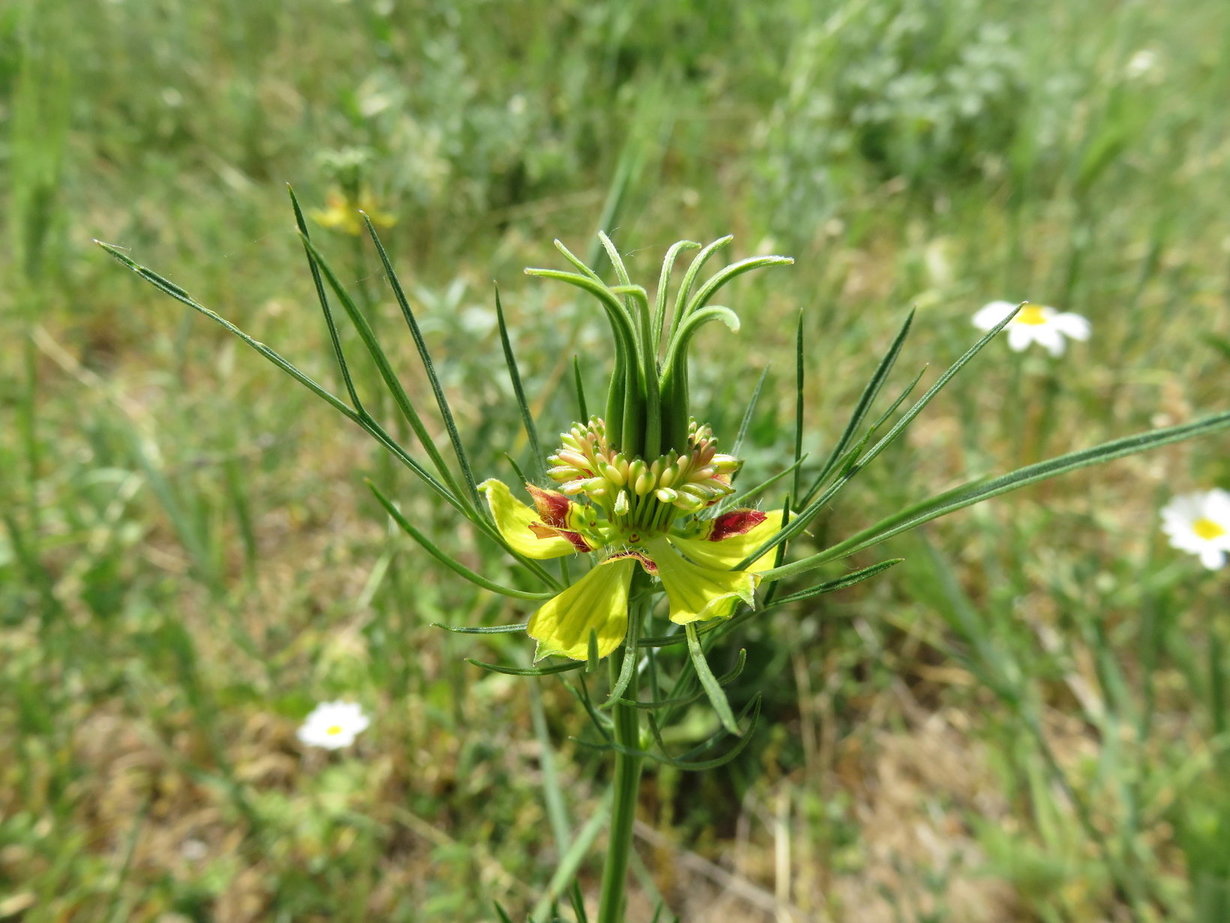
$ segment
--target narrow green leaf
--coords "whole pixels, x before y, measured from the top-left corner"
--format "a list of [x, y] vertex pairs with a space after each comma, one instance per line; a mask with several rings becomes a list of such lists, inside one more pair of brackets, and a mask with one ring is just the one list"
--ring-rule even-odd
[[475, 479], [446, 395], [436, 373], [432, 359], [419, 325], [392, 264], [375, 228], [367, 214], [360, 212], [370, 237], [377, 251], [388, 282], [414, 341], [454, 454], [461, 471], [463, 481], [468, 491], [471, 503], [477, 509], [480, 505]]
[[[759, 719], [762, 697], [758, 694], [740, 716], [742, 718], [750, 715], [747, 732], [727, 751], [718, 757], [707, 760], [693, 760], [686, 757], [676, 758], [665, 755], [647, 754], [654, 760], [684, 771], [704, 771], [717, 768], [730, 762], [740, 754], [754, 738], [753, 731]], [[651, 728], [659, 747], [664, 747], [655, 717], [650, 713], [648, 717]], [[719, 739], [715, 737], [689, 752], [699, 752], [710, 747]]]
[[570, 263], [584, 275], [599, 284], [604, 284], [599, 274], [583, 261], [569, 250], [558, 238], [552, 242], [555, 247], [565, 258]]
[[528, 622], [510, 625], [488, 626], [473, 627], [467, 626], [452, 626], [436, 622], [432, 622], [431, 627], [439, 628], [453, 633], [470, 634], [486, 634], [513, 633], [527, 630]]
[[509, 336], [498, 285], [495, 290], [498, 330], [509, 376], [522, 421], [529, 443], [531, 453], [536, 465], [541, 468], [544, 458], [541, 448], [535, 423], [526, 398], [516, 359]]
[[698, 678], [722, 724], [729, 733], [739, 737], [742, 733], [739, 728], [724, 692], [710, 668], [701, 647], [694, 622], [685, 626], [689, 654]]
[[865, 387], [842, 435], [834, 445], [812, 486], [802, 498], [801, 503], [805, 507], [833, 469], [854, 438], [894, 366], [910, 330], [916, 312], [912, 309], [907, 315], [905, 321]]
[[574, 354], [573, 359], [574, 387], [578, 405], [578, 420], [582, 422], [588, 421], [589, 417], [579, 357]]
[[[609, 798], [596, 809], [573, 839], [568, 849], [559, 859], [545, 892], [537, 901], [530, 918], [536, 921], [548, 919], [549, 908], [565, 889], [572, 890], [568, 888], [570, 882], [575, 883], [577, 873], [608, 821], [610, 810]], [[581, 923], [584, 918], [578, 917], [577, 923]]]
[[595, 629], [591, 629], [589, 635], [588, 642], [586, 668], [586, 673], [592, 673], [598, 670], [600, 663], [598, 640]]
[[510, 597], [529, 600], [543, 600], [551, 598], [556, 593], [526, 591], [500, 585], [486, 578], [467, 567], [443, 551], [423, 533], [410, 523], [391, 500], [370, 480], [366, 483], [377, 499], [399, 527], [434, 558], [450, 570], [467, 580], [484, 589]]
[[[677, 708], [691, 704], [706, 694], [702, 688], [693, 693], [676, 697], [644, 701], [627, 699], [620, 700], [625, 704], [633, 705], [639, 709], [651, 711], [666, 708]], [[746, 650], [740, 649], [738, 653], [736, 665], [728, 672], [717, 678], [719, 685], [724, 686], [739, 676], [745, 668], [747, 656]]]
[[212, 320], [236, 336], [272, 363], [353, 421], [360, 422], [357, 412], [339, 398], [320, 385], [279, 354], [218, 314], [194, 301], [185, 290], [167, 280], [153, 271], [136, 263], [111, 244], [96, 240], [94, 242], [124, 265], [166, 294]]
[[[319, 270], [309, 253], [305, 250], [310, 271], [320, 307], [325, 321], [335, 359], [338, 364], [346, 390], [355, 409], [362, 411], [363, 405], [354, 385], [341, 343], [339, 333], [327, 296]], [[288, 183], [287, 188], [291, 201], [297, 227], [303, 238], [310, 238], [307, 224], [305, 220], [297, 197], [292, 187]]]
[[852, 572], [841, 577], [783, 597], [777, 598], [761, 607], [761, 611], [799, 601], [843, 589], [868, 579], [902, 562], [905, 558], [893, 558]]
[[794, 497], [798, 497], [800, 492], [799, 487], [800, 466], [803, 455], [802, 447], [804, 427], [804, 385], [805, 379], [803, 314], [801, 310], [798, 315], [796, 330], [796, 391], [794, 461], [795, 470], [791, 492]]
[[731, 454], [738, 457], [750, 426], [755, 410], [758, 405], [768, 374], [767, 366], [761, 373], [744, 412], [736, 437], [732, 445]]
[[399, 410], [409, 424], [443, 481], [462, 504], [470, 518], [481, 518], [473, 512], [477, 509], [477, 502], [468, 489], [463, 491], [453, 472], [443, 457], [395, 372], [369, 321], [338, 280], [328, 263], [309, 238], [301, 237], [311, 259], [315, 261], [329, 286], [341, 303]]
[[985, 347], [995, 335], [1021, 310], [1019, 306], [991, 329], [950, 366], [940, 377], [866, 454], [847, 467], [841, 476], [826, 493], [799, 512], [793, 523], [785, 527], [737, 566], [745, 566], [773, 548], [789, 540], [802, 531], [816, 514], [861, 470], [897, 439], [930, 402], [965, 365]]
[[603, 230], [599, 230], [597, 236], [612, 265], [618, 279], [623, 286], [631, 286], [632, 283], [621, 255], [611, 239]]
[[824, 551], [765, 573], [762, 580], [777, 580], [810, 570], [826, 562], [849, 555], [939, 517], [998, 495], [1081, 468], [1102, 463], [1164, 445], [1230, 428], [1230, 410], [1192, 422], [1126, 437], [1028, 466], [990, 480], [973, 482], [946, 492], [884, 519]]
[[479, 661], [472, 658], [466, 658], [466, 662], [485, 670], [508, 675], [523, 676], [540, 676], [556, 674], [580, 669], [586, 665], [584, 661], [571, 661], [544, 667], [524, 668], [510, 666]]
[[639, 656], [637, 645], [641, 621], [639, 608], [634, 608], [629, 616], [627, 634], [622, 648], [623, 654], [620, 672], [616, 681], [609, 693], [603, 707], [607, 709], [619, 701], [631, 683]]

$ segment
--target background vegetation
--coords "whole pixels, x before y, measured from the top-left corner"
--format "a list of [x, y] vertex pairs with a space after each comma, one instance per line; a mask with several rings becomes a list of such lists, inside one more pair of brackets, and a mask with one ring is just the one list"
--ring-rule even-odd
[[[519, 271], [555, 262], [553, 236], [585, 254], [605, 226], [648, 282], [669, 242], [735, 233], [734, 255], [785, 252], [797, 265], [736, 284], [727, 298], [746, 321], [739, 337], [708, 333], [696, 391], [718, 433], [733, 431], [760, 370], [770, 381], [747, 451], [754, 469], [770, 472], [791, 452], [793, 326], [801, 308], [809, 339], [808, 450], [827, 447], [908, 307], [920, 309], [901, 373], [954, 359], [975, 336], [968, 317], [989, 299], [1032, 299], [1089, 316], [1095, 334], [1059, 362], [994, 345], [823, 522], [821, 542], [966, 478], [1225, 407], [1230, 377], [1230, 130], [1230, 6], [1211, 0], [1183, 4], [871, 0], [653, 3], [517, 2], [13, 0], [0, 7], [0, 190], [7, 226], [0, 292], [0, 920], [491, 920], [490, 897], [522, 916], [544, 899], [563, 835], [544, 810], [545, 789], [577, 826], [593, 813], [602, 759], [570, 743], [587, 719], [564, 685], [482, 674], [462, 658], [529, 660], [530, 643], [515, 634], [476, 642], [429, 626], [513, 621], [524, 614], [443, 574], [392, 529], [362, 480], [369, 477], [472, 565], [496, 575], [502, 556], [425, 503], [379, 450], [225, 333], [154, 293], [89, 243], [114, 241], [327, 382], [334, 374], [282, 184], [322, 206], [340, 163], [358, 152], [373, 195], [397, 220], [386, 240], [428, 329], [480, 474], [508, 475], [504, 452], [526, 457], [497, 353], [491, 280], [499, 282], [542, 430], [567, 426], [569, 356], [603, 373], [602, 328], [589, 307]], [[890, 546], [908, 561], [875, 581], [750, 622], [742, 698], [768, 688], [758, 736], [733, 765], [701, 777], [659, 772], [645, 799], [634, 919], [660, 894], [683, 920], [1038, 921], [1230, 920], [1226, 577], [1163, 545], [1156, 510], [1173, 493], [1230, 483], [1225, 436], [1074, 475], [964, 513]], [[375, 720], [352, 752], [304, 752], [293, 731], [317, 700], [359, 700]], [[394, 337], [396, 316], [369, 257], [345, 234], [321, 231], [318, 240]], [[682, 737], [709, 731], [701, 710]]]

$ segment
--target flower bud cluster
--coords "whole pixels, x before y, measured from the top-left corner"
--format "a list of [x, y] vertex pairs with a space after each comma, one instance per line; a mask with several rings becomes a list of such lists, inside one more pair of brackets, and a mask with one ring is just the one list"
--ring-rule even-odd
[[630, 458], [608, 443], [604, 421], [595, 417], [587, 425], [574, 424], [568, 432], [561, 435], [562, 446], [550, 457], [548, 475], [561, 484], [561, 492], [570, 495], [583, 495], [607, 508], [614, 515], [621, 518], [653, 501], [686, 513], [694, 513], [709, 506], [733, 492], [731, 480], [741, 464], [735, 457], [716, 452], [717, 443], [709, 426], [690, 421], [687, 452], [681, 455], [672, 451], [650, 462], [637, 457]]

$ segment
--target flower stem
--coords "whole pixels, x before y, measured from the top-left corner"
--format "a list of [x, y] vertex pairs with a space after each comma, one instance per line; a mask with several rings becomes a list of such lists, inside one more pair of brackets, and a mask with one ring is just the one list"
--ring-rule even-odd
[[[632, 843], [642, 765], [639, 709], [622, 700], [637, 700], [637, 670], [633, 666], [631, 680], [612, 707], [614, 742], [616, 747], [608, 844], [601, 888], [598, 923], [623, 923], [625, 917], [627, 868], [632, 849]], [[650, 613], [652, 600], [646, 576], [638, 568], [631, 587], [629, 613], [631, 628], [628, 636], [635, 640]], [[619, 681], [615, 657], [610, 659], [612, 689], [616, 688]], [[631, 648], [623, 648], [623, 657], [638, 657], [634, 640]]]
[[616, 751], [614, 776], [612, 781], [613, 796], [607, 853], [602, 882], [598, 923], [623, 923], [626, 900], [626, 873], [632, 846], [632, 839], [638, 796], [642, 759], [628, 751], [640, 749], [640, 726], [639, 713], [635, 706], [618, 703], [612, 706], [615, 743], [623, 749]]

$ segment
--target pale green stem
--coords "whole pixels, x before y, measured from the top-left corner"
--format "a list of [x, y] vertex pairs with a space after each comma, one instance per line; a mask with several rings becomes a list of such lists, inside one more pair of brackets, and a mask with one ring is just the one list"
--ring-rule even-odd
[[[598, 923], [623, 923], [626, 900], [628, 862], [632, 847], [633, 828], [636, 814], [642, 758], [621, 750], [616, 752], [612, 792], [613, 798], [606, 861], [603, 874]], [[614, 736], [616, 744], [623, 748], [638, 749], [640, 728], [639, 711], [634, 706], [617, 703], [612, 707], [614, 723]]]
[[[634, 706], [618, 702], [612, 706], [614, 741], [616, 746], [614, 774], [611, 785], [612, 804], [607, 851], [602, 881], [599, 911], [597, 923], [623, 923], [625, 916], [628, 865], [631, 852], [643, 758], [635, 754], [641, 749], [639, 710]], [[652, 597], [636, 591], [643, 578], [638, 570], [633, 587], [633, 599], [630, 616], [634, 619], [644, 619]], [[636, 699], [636, 675], [621, 698]], [[611, 657], [612, 683], [616, 682], [616, 659]], [[635, 656], [635, 650], [625, 656]]]

